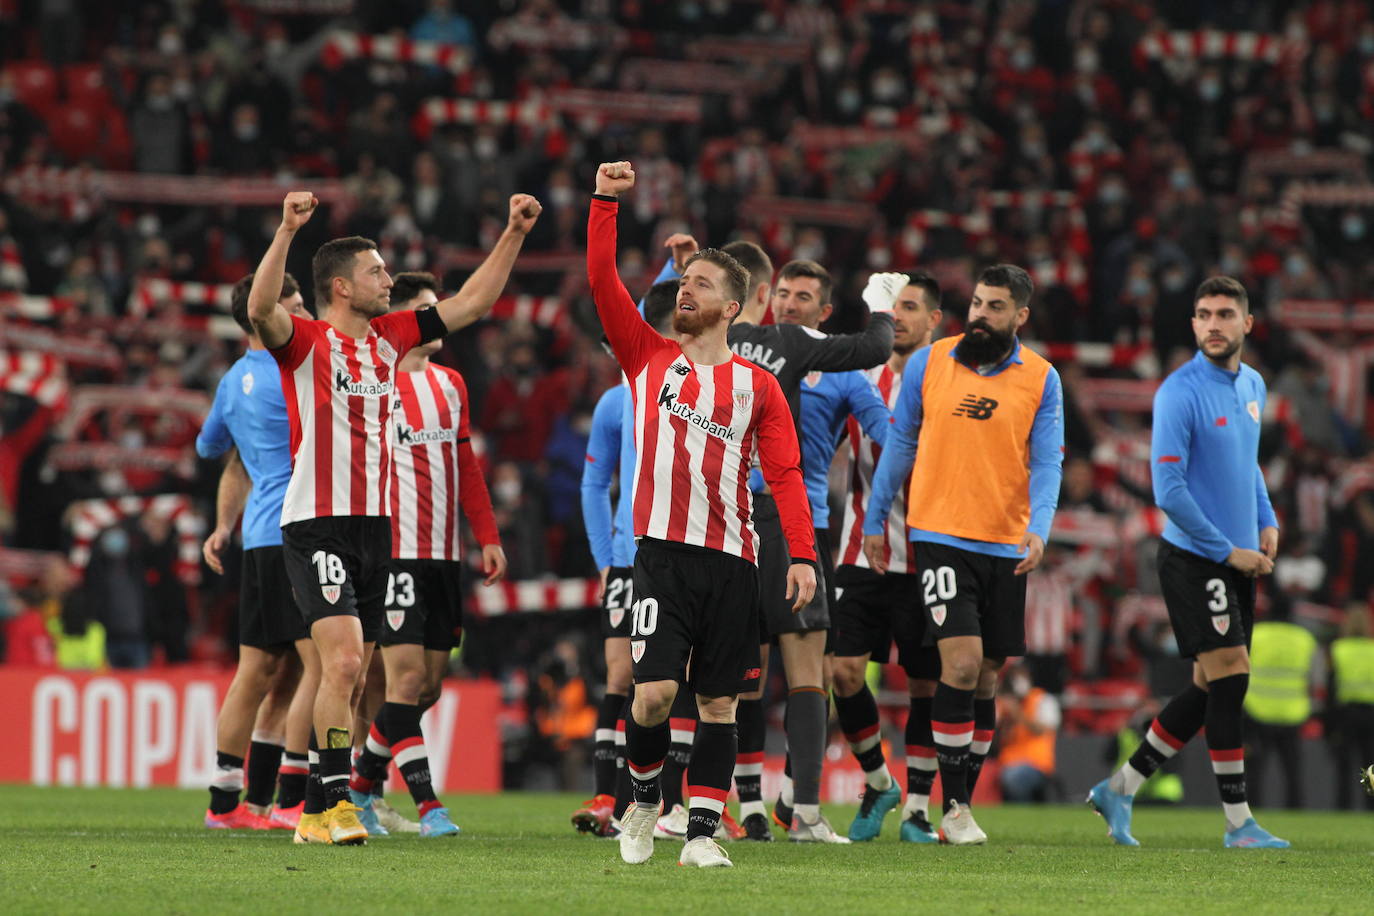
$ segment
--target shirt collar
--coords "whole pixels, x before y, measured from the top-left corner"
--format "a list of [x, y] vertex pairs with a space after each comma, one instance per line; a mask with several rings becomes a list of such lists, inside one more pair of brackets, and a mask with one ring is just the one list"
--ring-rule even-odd
[[1198, 349], [1192, 361], [1203, 366], [1203, 371], [1207, 372], [1211, 378], [1233, 385], [1241, 375], [1239, 370], [1232, 372], [1219, 367], [1207, 357], [1202, 351]]
[[[1022, 345], [1018, 335], [1013, 337], [1013, 347], [1008, 357], [998, 364], [987, 374], [992, 375], [998, 374], [1013, 364], [1025, 364], [1020, 355]], [[958, 349], [957, 344], [949, 349], [949, 357], [958, 361], [956, 353]], [[976, 368], [971, 371], [978, 371]]]

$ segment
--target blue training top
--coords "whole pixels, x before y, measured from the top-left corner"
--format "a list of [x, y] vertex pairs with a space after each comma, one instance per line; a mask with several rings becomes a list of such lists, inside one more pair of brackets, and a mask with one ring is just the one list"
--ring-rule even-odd
[[1259, 530], [1278, 525], [1257, 458], [1261, 425], [1267, 394], [1263, 380], [1253, 368], [1242, 364], [1238, 372], [1223, 370], [1199, 351], [1192, 360], [1171, 373], [1159, 388], [1154, 398], [1151, 461], [1155, 501], [1168, 517], [1162, 537], [1175, 546], [1220, 563], [1225, 562], [1233, 547], [1257, 550]]
[[[893, 499], [904, 485], [914, 463], [923, 415], [923, 388], [931, 349], [928, 345], [912, 354], [902, 376], [902, 384], [886, 443], [875, 471], [863, 527], [864, 535], [883, 534]], [[1062, 384], [1056, 369], [1050, 367], [1045, 379], [1043, 392], [1031, 429], [1029, 445], [1029, 490], [1030, 518], [1027, 530], [1048, 542], [1062, 480], [1063, 434], [1061, 418], [1063, 397]], [[910, 527], [909, 540], [936, 543], [993, 556], [1014, 558], [1022, 556], [1018, 545], [968, 539]], [[1018, 337], [1009, 356], [996, 366], [979, 374], [993, 376], [1022, 361], [1020, 354], [1022, 345]], [[951, 481], [950, 486], [976, 486], [978, 481]], [[956, 358], [952, 350], [947, 358]]]
[[279, 368], [268, 350], [249, 350], [233, 364], [220, 381], [211, 409], [196, 440], [197, 453], [204, 458], [220, 457], [235, 445], [252, 484], [243, 513], [241, 532], [244, 550], [282, 545], [281, 518], [284, 497], [292, 472], [289, 425]]
[[881, 447], [885, 443], [892, 416], [877, 389], [860, 370], [842, 372], [812, 372], [804, 378], [801, 385], [801, 451], [803, 472], [812, 512], [814, 527], [822, 529], [829, 527], [828, 480], [830, 467], [848, 416], [854, 414], [865, 433]]

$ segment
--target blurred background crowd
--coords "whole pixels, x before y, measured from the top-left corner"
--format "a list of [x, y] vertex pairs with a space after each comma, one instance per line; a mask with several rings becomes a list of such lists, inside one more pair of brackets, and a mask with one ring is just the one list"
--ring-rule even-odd
[[[212, 575], [198, 562], [220, 466], [196, 460], [191, 444], [219, 377], [243, 347], [227, 313], [227, 286], [252, 269], [276, 226], [282, 189], [308, 183], [327, 206], [288, 266], [300, 278], [318, 241], [349, 232], [376, 238], [394, 269], [431, 269], [455, 289], [502, 228], [508, 193], [534, 192], [546, 208], [493, 319], [451, 339], [440, 359], [464, 372], [513, 579], [580, 580], [592, 575], [577, 489], [593, 403], [619, 372], [600, 350], [583, 268], [585, 205], [597, 161], [633, 159], [640, 182], [621, 217], [621, 273], [638, 295], [660, 267], [668, 234], [689, 231], [706, 245], [753, 238], [775, 261], [813, 257], [836, 275], [836, 311], [825, 330], [852, 331], [864, 320], [859, 294], [870, 270], [925, 268], [945, 286], [946, 333], [956, 332], [977, 267], [999, 259], [1027, 266], [1039, 286], [1026, 337], [1055, 360], [1065, 380], [1068, 455], [1050, 562], [1031, 585], [1029, 676], [1063, 706], [1062, 729], [1114, 732], [1189, 675], [1174, 649], [1152, 565], [1161, 521], [1149, 495], [1150, 397], [1160, 378], [1192, 353], [1191, 291], [1203, 276], [1225, 272], [1245, 282], [1257, 322], [1245, 355], [1270, 384], [1261, 459], [1285, 532], [1275, 575], [1262, 586], [1261, 614], [1296, 622], [1325, 645], [1342, 632], [1366, 635], [1374, 572], [1374, 417], [1367, 388], [1374, 349], [1374, 261], [1367, 256], [1374, 226], [1374, 8], [1357, 0], [1278, 2], [704, 0], [667, 4], [619, 0], [161, 0], [101, 5], [64, 0], [0, 0], [0, 598], [9, 662], [91, 667], [232, 660], [237, 577]], [[585, 737], [576, 705], [594, 693], [600, 654], [585, 591], [510, 587], [479, 602], [460, 668], [500, 678], [525, 713], [511, 726], [554, 757]], [[1317, 710], [1307, 732], [1342, 733], [1324, 651], [1314, 652], [1310, 677]]]

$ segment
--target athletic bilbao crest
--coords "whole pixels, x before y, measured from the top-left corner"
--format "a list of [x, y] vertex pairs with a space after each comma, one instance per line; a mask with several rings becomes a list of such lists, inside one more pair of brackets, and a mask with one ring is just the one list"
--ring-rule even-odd
[[810, 388], [814, 388], [820, 383], [822, 376], [822, 372], [818, 371], [812, 371], [807, 374], [804, 379], [805, 384]]
[[404, 610], [386, 610], [386, 616], [388, 624], [394, 632], [398, 631], [403, 625], [406, 613]]
[[321, 591], [323, 596], [331, 605], [337, 603], [341, 593], [341, 586], [336, 584], [321, 585]]
[[1229, 632], [1230, 615], [1215, 615], [1211, 618], [1214, 629], [1221, 635], [1225, 635]]
[[747, 412], [752, 408], [753, 392], [747, 389], [734, 389], [733, 400], [735, 411], [742, 413]]
[[253, 389], [255, 381], [253, 374], [250, 372], [244, 374], [241, 381], [242, 393], [246, 396], [250, 395]]
[[1247, 405], [1247, 410], [1253, 421], [1258, 424], [1261, 420], [1260, 409], [1257, 400], [1250, 400]]
[[947, 616], [947, 607], [944, 603], [930, 607], [931, 616], [936, 626], [942, 626]]
[[637, 663], [642, 660], [645, 651], [646, 641], [641, 639], [631, 641], [632, 660]]
[[619, 606], [613, 607], [608, 610], [610, 624], [612, 628], [618, 628], [624, 619], [625, 615], [625, 608]]
[[397, 352], [391, 344], [384, 337], [378, 341], [378, 352], [382, 359], [388, 363], [394, 362], [397, 356]]

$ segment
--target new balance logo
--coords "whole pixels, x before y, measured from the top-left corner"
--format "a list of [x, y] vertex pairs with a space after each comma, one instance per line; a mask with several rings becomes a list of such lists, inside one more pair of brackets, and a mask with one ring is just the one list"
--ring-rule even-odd
[[953, 413], [954, 416], [963, 416], [977, 420], [988, 420], [1000, 403], [996, 399], [982, 398], [971, 394], [966, 396]]
[[691, 371], [689, 366], [685, 364], [678, 364], [674, 363], [671, 368], [680, 376], [687, 376]]
[[378, 383], [372, 383], [354, 382], [344, 370], [336, 369], [334, 382], [336, 391], [345, 392], [351, 396], [390, 396], [392, 392], [392, 385], [390, 381]]

